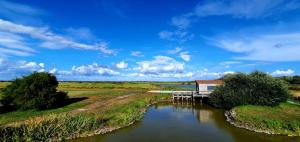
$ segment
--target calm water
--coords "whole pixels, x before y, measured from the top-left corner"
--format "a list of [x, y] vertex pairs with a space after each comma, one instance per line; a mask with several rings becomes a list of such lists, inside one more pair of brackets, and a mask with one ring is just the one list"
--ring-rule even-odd
[[153, 106], [147, 111], [143, 120], [133, 125], [123, 129], [118, 130], [108, 134], [73, 140], [71, 141], [76, 142], [145, 142], [214, 142], [300, 142], [300, 137], [296, 137], [292, 138], [284, 136], [272, 136], [248, 131], [243, 129], [235, 128], [225, 121], [224, 113], [223, 110], [212, 108], [206, 105], [176, 104], [165, 103]]

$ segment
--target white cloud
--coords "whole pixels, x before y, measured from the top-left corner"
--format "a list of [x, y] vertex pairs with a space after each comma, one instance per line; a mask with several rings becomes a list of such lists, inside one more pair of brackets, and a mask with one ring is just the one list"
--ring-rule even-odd
[[166, 53], [171, 54], [176, 54], [180, 52], [180, 50], [181, 52], [183, 48], [179, 47], [174, 48], [176, 49], [171, 50], [167, 50]]
[[36, 8], [26, 5], [18, 3], [15, 3], [11, 1], [7, 0], [1, 0], [0, 3], [0, 13], [1, 17], [5, 17], [7, 19], [11, 19], [9, 20], [25, 23], [40, 23], [40, 19], [36, 17], [40, 16], [38, 15], [42, 15], [46, 14], [46, 12], [40, 9]]
[[[171, 31], [163, 31], [159, 33], [160, 38], [172, 41], [176, 41], [182, 38], [184, 42], [193, 38], [193, 34], [187, 33], [187, 28], [191, 26], [193, 22], [200, 18], [211, 16], [230, 16], [237, 19], [253, 19], [269, 17], [300, 8], [300, 2], [296, 0], [287, 1], [285, 0], [233, 0], [235, 1], [229, 0], [206, 0], [199, 2], [195, 8], [189, 12], [173, 17], [171, 20], [172, 25], [176, 27], [178, 31], [169, 32]], [[181, 33], [185, 33], [186, 36], [180, 38]]]
[[155, 56], [154, 59], [149, 61], [145, 61], [137, 62], [138, 66], [139, 67], [134, 68], [134, 70], [137, 70], [142, 73], [149, 74], [153, 74], [170, 73], [182, 73], [184, 70], [184, 63], [181, 63], [172, 58], [165, 56]]
[[226, 68], [230, 68], [232, 64], [233, 65], [241, 64], [243, 62], [235, 61], [223, 61], [225, 62], [221, 62], [218, 64]]
[[[298, 53], [300, 53], [300, 32], [295, 32], [291, 33], [287, 31], [286, 33], [274, 34], [265, 34], [255, 35], [248, 37], [244, 37], [235, 35], [235, 37], [231, 36], [221, 37], [217, 38], [211, 42], [217, 46], [224, 49], [232, 52], [241, 53], [243, 56], [234, 57], [235, 59], [246, 60], [269, 61], [299, 61], [300, 57]], [[234, 38], [238, 36], [240, 38]]]
[[98, 63], [92, 63], [94, 64], [87, 65], [83, 65], [78, 67], [74, 66], [73, 66], [71, 71], [73, 75], [74, 74], [83, 75], [87, 76], [92, 75], [96, 75], [111, 76], [120, 74], [120, 73], [109, 68], [105, 67], [101, 65], [96, 64]]
[[234, 74], [236, 72], [232, 71], [226, 71], [222, 73], [225, 75], [228, 74]]
[[187, 18], [184, 16], [180, 16], [176, 17], [173, 17], [171, 21], [173, 23], [171, 24], [181, 29], [185, 29], [189, 27], [191, 23], [191, 21]]
[[124, 69], [128, 67], [128, 63], [127, 63], [123, 61], [122, 61], [118, 63], [117, 62], [116, 67], [120, 69]]
[[[184, 78], [189, 78], [193, 77], [193, 73], [192, 72], [189, 72], [185, 73], [167, 73], [153, 74], [137, 73], [133, 73], [126, 75], [129, 77], [138, 77], [148, 80], [158, 80], [156, 79], [161, 80], [163, 78], [168, 78], [172, 80], [175, 78], [177, 79]], [[164, 81], [166, 81], [165, 79]]]
[[188, 52], [181, 52], [179, 56], [184, 60], [186, 61], [190, 61], [191, 55], [190, 56]]
[[[72, 48], [90, 50], [96, 50], [106, 54], [116, 54], [116, 51], [109, 49], [106, 42], [102, 42], [91, 44], [87, 44], [78, 42], [71, 39], [67, 37], [53, 33], [48, 27], [39, 27], [27, 26], [0, 19], [0, 32], [10, 36], [9, 40], [7, 39], [0, 41], [0, 46], [7, 48], [12, 48], [14, 43], [17, 47], [13, 50], [17, 51], [21, 50], [26, 50], [31, 53], [35, 50], [31, 48], [28, 46], [26, 41], [33, 40], [38, 40], [37, 46], [54, 49], [64, 48], [69, 47], [67, 48]], [[5, 38], [5, 36], [4, 35], [0, 36]], [[18, 50], [16, 48], [20, 48]]]
[[231, 16], [234, 18], [244, 18], [248, 19], [263, 18], [275, 15], [300, 8], [300, 2], [296, 0], [287, 1], [283, 0], [236, 0], [234, 1], [230, 0], [205, 0], [198, 3], [196, 7], [192, 11], [182, 15], [173, 17], [172, 22], [173, 25], [180, 29], [189, 27], [194, 19], [206, 17], [211, 16]]
[[223, 1], [219, 0], [213, 1], [205, 0], [207, 1], [200, 2], [196, 7], [194, 13], [193, 11], [193, 15], [201, 17], [209, 16], [213, 16], [228, 15], [232, 16], [235, 18], [257, 18], [266, 17], [278, 14], [284, 12], [292, 10], [297, 9], [300, 7], [300, 3], [297, 1], [293, 0], [289, 1], [281, 0], [236, 0], [234, 1], [228, 0]]
[[218, 72], [209, 71], [208, 69], [204, 69], [202, 70], [196, 71], [193, 76], [194, 79], [216, 79], [222, 77], [222, 76], [227, 74], [231, 74], [235, 73], [234, 71], [230, 71]]
[[237, 64], [241, 64], [241, 62], [237, 61], [226, 61], [218, 63], [221, 65], [228, 65]]
[[43, 63], [31, 62], [20, 60], [9, 60], [5, 58], [1, 57], [0, 58], [0, 79], [14, 79], [14, 78], [29, 74], [30, 73], [35, 72], [33, 71], [41, 72], [45, 71], [45, 64]]
[[11, 49], [1, 48], [0, 46], [0, 56], [4, 57], [5, 56], [9, 55], [24, 56], [29, 56], [34, 55], [32, 53], [24, 51], [17, 50]]
[[160, 33], [159, 31], [159, 36], [162, 40], [163, 39], [171, 40], [173, 36], [173, 32], [167, 31], [162, 31]]
[[83, 27], [77, 28], [70, 27], [66, 29], [67, 35], [73, 38], [76, 37], [79, 39], [88, 39], [88, 40], [96, 38], [92, 33], [90, 29], [86, 27]]
[[54, 69], [49, 70], [49, 73], [55, 74], [57, 72], [57, 68], [52, 68]]
[[144, 55], [139, 51], [132, 51], [130, 55], [137, 57], [143, 57]]
[[185, 30], [179, 29], [175, 31], [162, 31], [158, 33], [159, 37], [162, 39], [171, 41], [175, 41], [181, 43], [183, 43], [187, 41], [192, 39], [194, 36], [195, 35], [191, 34]]
[[275, 71], [271, 73], [271, 75], [276, 76], [288, 76], [293, 75], [295, 71], [291, 69], [286, 69], [288, 70], [275, 70]]

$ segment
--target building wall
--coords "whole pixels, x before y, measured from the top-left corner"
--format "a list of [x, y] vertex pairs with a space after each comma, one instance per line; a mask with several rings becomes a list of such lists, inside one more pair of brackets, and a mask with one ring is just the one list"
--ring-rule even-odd
[[208, 86], [216, 86], [219, 84], [198, 84], [198, 90], [196, 90], [200, 92], [202, 91], [206, 92], [204, 91], [209, 91], [208, 88]]

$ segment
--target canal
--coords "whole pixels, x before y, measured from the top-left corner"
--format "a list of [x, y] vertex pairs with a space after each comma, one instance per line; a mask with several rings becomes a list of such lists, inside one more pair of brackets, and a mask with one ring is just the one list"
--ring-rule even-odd
[[178, 102], [176, 103], [161, 103], [150, 107], [146, 113], [143, 120], [125, 128], [107, 134], [71, 140], [73, 142], [164, 142], [162, 141], [169, 142], [300, 142], [300, 137], [293, 137], [268, 135], [257, 133], [234, 127], [225, 121], [224, 110], [213, 108], [204, 104], [195, 104]]

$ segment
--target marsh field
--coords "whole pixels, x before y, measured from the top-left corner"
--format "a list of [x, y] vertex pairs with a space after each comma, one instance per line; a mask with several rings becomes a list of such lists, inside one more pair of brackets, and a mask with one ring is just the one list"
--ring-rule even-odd
[[[58, 90], [67, 92], [69, 97], [67, 103], [63, 106], [53, 109], [40, 111], [34, 110], [29, 110], [25, 111], [12, 109], [8, 110], [1, 110], [0, 119], [0, 123], [1, 127], [6, 127], [19, 128], [27, 134], [29, 135], [34, 134], [37, 139], [45, 139], [45, 134], [51, 134], [56, 139], [62, 139], [82, 136], [87, 135], [91, 135], [94, 133], [102, 133], [121, 127], [128, 125], [133, 122], [142, 118], [143, 112], [149, 104], [162, 100], [168, 100], [169, 95], [155, 94], [150, 94], [146, 92], [152, 89], [160, 89], [160, 87], [157, 83], [141, 82], [64, 82], [60, 82], [59, 85]], [[42, 129], [43, 123], [50, 124], [47, 126], [53, 126], [53, 128], [41, 131], [38, 129]], [[11, 140], [24, 140], [25, 138], [16, 134]], [[0, 85], [1, 89], [2, 89], [10, 83], [3, 81]], [[2, 139], [6, 139], [4, 135], [9, 134], [12, 132], [4, 132], [4, 134], [2, 129]], [[26, 126], [30, 126], [33, 128], [22, 128]], [[60, 131], [66, 134], [59, 134]], [[79, 123], [77, 124], [68, 124], [70, 123]], [[76, 119], [76, 121], [72, 120], [67, 119]], [[97, 131], [98, 128], [102, 128]]]
[[[59, 82], [58, 90], [67, 92], [69, 97], [68, 101], [63, 106], [52, 109], [39, 111], [35, 110], [26, 110], [26, 111], [11, 109], [0, 109], [0, 141], [52, 141], [77, 138], [80, 137], [92, 136], [96, 134], [101, 134], [130, 125], [144, 118], [144, 114], [151, 104], [158, 102], [167, 102], [171, 99], [169, 94], [156, 94], [148, 93], [149, 90], [191, 90], [191, 88], [185, 86], [193, 85], [193, 82], [105, 82]], [[267, 135], [256, 134], [243, 130], [239, 128], [235, 128], [225, 121], [223, 114], [223, 110], [220, 110], [205, 106], [190, 107], [186, 104], [178, 106], [183, 108], [180, 113], [176, 111], [176, 115], [186, 116], [186, 110], [191, 111], [212, 112], [206, 115], [202, 113], [203, 118], [212, 118], [212, 121], [216, 121], [213, 118], [217, 117], [218, 123], [221, 123], [237, 136], [242, 132], [244, 136], [257, 135], [257, 140], [268, 141], [272, 141], [277, 140], [281, 141], [290, 140], [298, 141], [299, 137], [294, 139], [283, 137], [268, 139], [263, 138]], [[157, 112], [150, 106], [150, 112], [157, 113], [162, 111], [167, 114], [172, 114], [176, 105], [169, 104], [167, 108], [163, 107]], [[129, 136], [124, 131], [135, 129], [143, 121], [129, 127], [108, 135], [110, 137], [119, 132], [124, 135]], [[186, 121], [186, 117], [178, 127], [186, 127], [185, 122], [197, 120], [191, 116]], [[212, 123], [211, 135], [224, 135], [215, 132], [221, 128], [214, 128], [216, 124]], [[292, 106], [295, 110], [299, 110], [300, 106], [291, 104], [284, 104], [280, 106]], [[206, 124], [200, 124], [201, 127], [193, 129], [195, 132], [206, 128]], [[2, 89], [9, 85], [9, 82], [0, 82], [0, 88]], [[147, 118], [150, 114], [146, 113], [145, 123], [150, 119], [154, 123], [155, 118]], [[241, 107], [240, 109], [245, 109], [252, 113], [252, 107]], [[299, 96], [299, 91], [292, 91], [295, 96]], [[161, 125], [167, 124], [162, 120], [158, 120]], [[89, 141], [89, 139], [77, 139], [80, 141]], [[243, 111], [242, 115], [247, 116], [247, 111]], [[280, 113], [280, 109], [276, 109], [276, 114]], [[161, 117], [153, 114], [157, 119], [161, 119]], [[164, 112], [165, 109], [170, 110], [170, 112]], [[251, 121], [257, 119], [250, 117]], [[186, 133], [188, 138], [191, 133]], [[99, 140], [98, 137], [91, 141]], [[236, 141], [229, 138], [228, 141]], [[199, 125], [198, 122], [192, 125]], [[169, 126], [175, 129], [176, 126]], [[130, 141], [130, 136], [126, 138]], [[153, 129], [144, 129], [148, 131]], [[186, 139], [177, 139], [181, 141]], [[286, 116], [287, 120], [291, 119]], [[157, 139], [160, 140], [167, 140], [165, 139]], [[293, 100], [296, 104], [298, 102]], [[294, 118], [296, 116], [290, 115]], [[265, 117], [267, 119], [274, 119]], [[169, 118], [169, 116], [163, 116]], [[108, 136], [105, 134], [104, 137]], [[202, 131], [205, 133], [210, 133]], [[167, 133], [171, 135], [172, 133]], [[205, 139], [210, 141], [210, 139]]]

